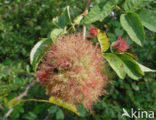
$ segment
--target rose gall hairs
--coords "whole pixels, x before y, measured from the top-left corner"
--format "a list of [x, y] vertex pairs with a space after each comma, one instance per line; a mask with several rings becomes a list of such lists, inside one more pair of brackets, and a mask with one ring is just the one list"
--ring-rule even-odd
[[95, 27], [91, 26], [89, 29], [90, 38], [91, 37], [96, 37], [97, 35], [98, 29]]
[[124, 41], [122, 38], [122, 34], [121, 36], [120, 34], [117, 40], [113, 46], [114, 48], [120, 52], [125, 52], [129, 49], [129, 45], [126, 43], [128, 39], [127, 37]]
[[56, 44], [51, 46], [49, 46], [49, 49], [46, 54], [38, 68], [37, 75], [38, 78], [40, 82], [40, 84], [46, 87], [46, 93], [51, 96], [53, 96], [71, 104], [77, 104], [75, 105], [83, 104], [85, 108], [91, 111], [91, 107], [95, 102], [99, 100], [99, 96], [103, 95], [107, 92], [103, 89], [107, 84], [108, 82], [107, 78], [105, 62], [102, 56], [102, 54], [100, 48], [96, 46], [94, 46], [92, 42], [88, 40], [83, 40], [81, 32], [77, 34], [73, 34], [61, 37], [56, 40]]

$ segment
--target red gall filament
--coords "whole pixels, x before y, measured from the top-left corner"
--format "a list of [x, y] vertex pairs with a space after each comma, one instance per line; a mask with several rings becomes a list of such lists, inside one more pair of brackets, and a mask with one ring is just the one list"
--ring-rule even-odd
[[42, 60], [42, 63], [38, 66], [37, 76], [40, 82], [40, 84], [46, 87], [46, 93], [51, 96], [53, 96], [62, 100], [68, 103], [70, 103], [78, 105], [79, 104], [83, 104], [85, 108], [91, 111], [91, 108], [93, 104], [97, 101], [99, 101], [99, 96], [104, 95], [105, 91], [103, 88], [107, 85], [108, 80], [107, 79], [107, 75], [104, 70], [106, 69], [105, 61], [101, 53], [100, 47], [94, 46], [92, 42], [86, 39], [84, 40], [82, 34], [78, 33], [80, 34], [74, 34], [61, 37], [56, 40], [56, 44], [55, 45], [49, 46], [49, 49]]
[[97, 35], [97, 28], [92, 26], [92, 27], [89, 28], [89, 33], [91, 37], [96, 37]]
[[120, 52], [124, 52], [128, 50], [126, 49], [129, 49], [129, 45], [126, 43], [128, 39], [127, 37], [124, 41], [122, 38], [122, 35], [120, 35], [117, 40], [115, 44], [114, 43], [113, 47]]

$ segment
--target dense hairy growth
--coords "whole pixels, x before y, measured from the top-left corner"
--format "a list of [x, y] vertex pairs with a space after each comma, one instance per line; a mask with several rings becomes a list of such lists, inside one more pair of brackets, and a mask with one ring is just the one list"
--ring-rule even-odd
[[89, 33], [91, 37], [96, 37], [97, 35], [97, 28], [92, 26], [92, 27], [89, 28]]
[[102, 56], [101, 51], [98, 47], [93, 45], [91, 41], [82, 39], [82, 34], [78, 33], [80, 34], [73, 35], [75, 34], [65, 36], [58, 38], [55, 45], [50, 46], [50, 48], [43, 59], [38, 69], [37, 74], [41, 84], [46, 87], [46, 92], [50, 95], [61, 99], [69, 103], [76, 104], [82, 104], [89, 110], [91, 110], [91, 107], [95, 101], [99, 100], [98, 98], [105, 93], [104, 89], [103, 88], [108, 84], [106, 72], [105, 62]]
[[120, 52], [125, 52], [129, 49], [129, 45], [126, 43], [128, 39], [127, 37], [124, 41], [122, 38], [122, 35], [120, 35], [117, 40], [113, 46], [114, 48]]

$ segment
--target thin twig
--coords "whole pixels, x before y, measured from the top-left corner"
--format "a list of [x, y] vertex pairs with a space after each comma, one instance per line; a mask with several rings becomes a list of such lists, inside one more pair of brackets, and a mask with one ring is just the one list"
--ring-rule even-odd
[[0, 105], [0, 109], [3, 110], [4, 109], [2, 105]]
[[85, 16], [88, 14], [88, 10], [90, 5], [91, 0], [88, 0], [85, 10], [83, 13], [84, 17]]
[[49, 112], [48, 115], [42, 120], [48, 120], [50, 117], [51, 116]]
[[122, 12], [125, 13], [125, 12], [120, 6], [116, 5], [116, 8]]
[[27, 94], [29, 90], [36, 82], [37, 81], [33, 81], [31, 84], [27, 85], [27, 86], [24, 92], [22, 93], [17, 97], [15, 98], [18, 100], [22, 98], [27, 95]]
[[[84, 18], [85, 18], [88, 13], [88, 11], [91, 0], [88, 0], [85, 11], [83, 12]], [[87, 26], [83, 25], [83, 40], [85, 40], [86, 36], [86, 27]]]
[[86, 36], [86, 27], [87, 26], [83, 25], [83, 40], [85, 40]]
[[[33, 81], [32, 83], [27, 85], [25, 91], [15, 98], [16, 100], [20, 100], [21, 99], [25, 96], [26, 96], [30, 88], [34, 85], [36, 85], [34, 84], [38, 81]], [[9, 109], [7, 113], [3, 116], [2, 120], [7, 120], [7, 119], [10, 115], [12, 112], [14, 108], [13, 107]]]

